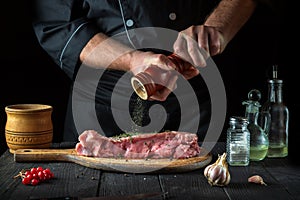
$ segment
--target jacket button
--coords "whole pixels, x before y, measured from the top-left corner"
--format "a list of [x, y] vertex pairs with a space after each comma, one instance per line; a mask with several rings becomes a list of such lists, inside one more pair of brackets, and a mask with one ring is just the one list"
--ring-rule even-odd
[[132, 19], [128, 19], [126, 22], [126, 26], [129, 27], [133, 26], [134, 23]]
[[176, 18], [176, 13], [173, 12], [169, 14], [169, 19], [171, 20], [175, 20]]

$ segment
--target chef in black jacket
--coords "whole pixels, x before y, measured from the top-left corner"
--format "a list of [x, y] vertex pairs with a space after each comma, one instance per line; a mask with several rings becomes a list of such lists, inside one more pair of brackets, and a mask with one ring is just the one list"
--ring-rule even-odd
[[[221, 53], [229, 42], [252, 14], [257, 4], [252, 0], [128, 0], [35, 0], [33, 4], [33, 25], [38, 41], [43, 48], [70, 78], [73, 82], [65, 124], [64, 141], [77, 141], [78, 135], [86, 129], [94, 129], [103, 135], [110, 136], [132, 131], [145, 132], [159, 132], [167, 130], [197, 132], [200, 139], [204, 138], [210, 121], [211, 111], [211, 104], [209, 92], [201, 74], [201, 67], [207, 67], [207, 58]], [[165, 88], [152, 95], [150, 100], [140, 100], [134, 92], [130, 83], [130, 77], [144, 70], [151, 65], [155, 65], [165, 70], [171, 70], [175, 67], [165, 55], [173, 52], [191, 64], [185, 69], [183, 76], [175, 75], [169, 80]], [[197, 99], [197, 104], [192, 102], [189, 106], [181, 107], [181, 99], [193, 99], [184, 87], [181, 92], [173, 93], [180, 88], [180, 79], [188, 80]], [[155, 104], [164, 107], [164, 112], [158, 109], [151, 109]]]

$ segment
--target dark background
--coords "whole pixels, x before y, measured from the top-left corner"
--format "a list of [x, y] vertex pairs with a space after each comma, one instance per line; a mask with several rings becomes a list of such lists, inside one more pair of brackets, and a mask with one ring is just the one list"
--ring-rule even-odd
[[[297, 140], [297, 118], [296, 114], [299, 110], [300, 105], [296, 98], [297, 94], [293, 86], [300, 85], [296, 83], [297, 74], [295, 71], [294, 63], [288, 48], [291, 43], [291, 37], [286, 30], [286, 21], [288, 15], [287, 8], [282, 1], [272, 1], [264, 0], [259, 6], [252, 17], [231, 42], [223, 53], [213, 58], [218, 67], [223, 78], [227, 95], [227, 118], [224, 127], [224, 132], [228, 126], [228, 117], [235, 115], [244, 115], [245, 109], [241, 102], [247, 98], [248, 91], [254, 88], [259, 89], [262, 93], [262, 103], [266, 100], [267, 94], [267, 81], [272, 65], [277, 64], [279, 69], [279, 78], [284, 79], [284, 86], [283, 90], [284, 100], [290, 111], [289, 156], [292, 160], [296, 153], [295, 149]], [[39, 45], [32, 30], [29, 14], [25, 0], [18, 2], [7, 2], [1, 5], [2, 9], [1, 15], [2, 23], [1, 29], [0, 80], [0, 155], [7, 147], [5, 141], [5, 136], [4, 132], [6, 119], [5, 106], [20, 103], [39, 103], [52, 105], [54, 109], [52, 115], [54, 130], [54, 142], [59, 142], [61, 139], [69, 89], [70, 81], [57, 65], [53, 62]], [[225, 140], [225, 134], [223, 134], [220, 140]]]

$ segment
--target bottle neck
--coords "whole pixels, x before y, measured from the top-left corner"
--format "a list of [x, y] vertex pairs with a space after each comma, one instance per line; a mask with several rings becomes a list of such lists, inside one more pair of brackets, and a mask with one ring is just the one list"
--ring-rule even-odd
[[282, 98], [282, 83], [269, 83], [268, 94], [268, 100], [271, 102], [278, 103], [282, 103], [283, 99]]
[[248, 120], [249, 124], [257, 124], [258, 113], [256, 112], [247, 112], [246, 110], [245, 116]]
[[260, 104], [256, 101], [248, 100], [249, 101], [245, 101], [241, 104], [246, 105], [245, 115], [245, 119], [246, 117], [249, 123], [250, 124], [257, 123], [257, 119], [258, 117]]

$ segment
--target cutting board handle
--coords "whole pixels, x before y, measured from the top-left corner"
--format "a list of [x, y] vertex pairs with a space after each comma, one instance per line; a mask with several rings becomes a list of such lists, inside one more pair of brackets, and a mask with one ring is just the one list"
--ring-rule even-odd
[[75, 149], [19, 149], [14, 152], [14, 161], [17, 162], [29, 162], [54, 161], [70, 161], [70, 156], [74, 156], [77, 154], [76, 153]]

